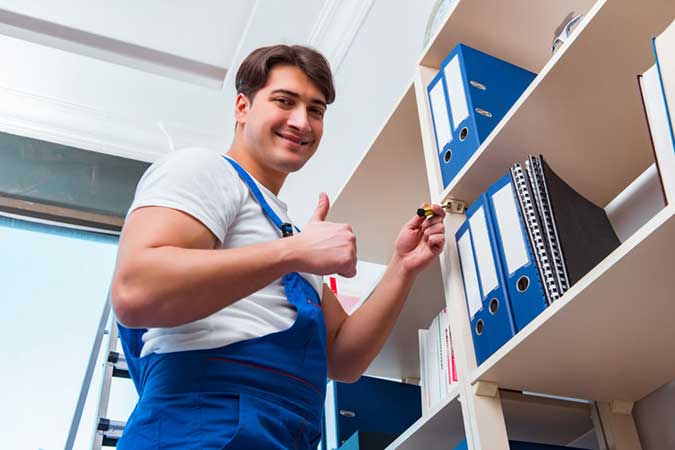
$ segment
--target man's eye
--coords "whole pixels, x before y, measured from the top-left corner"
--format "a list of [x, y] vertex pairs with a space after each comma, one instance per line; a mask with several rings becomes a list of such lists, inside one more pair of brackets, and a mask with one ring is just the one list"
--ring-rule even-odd
[[310, 112], [314, 115], [321, 118], [324, 116], [324, 112], [322, 109], [315, 108], [310, 110]]
[[289, 99], [285, 98], [278, 98], [274, 100], [281, 104], [286, 105], [291, 105], [292, 103]]

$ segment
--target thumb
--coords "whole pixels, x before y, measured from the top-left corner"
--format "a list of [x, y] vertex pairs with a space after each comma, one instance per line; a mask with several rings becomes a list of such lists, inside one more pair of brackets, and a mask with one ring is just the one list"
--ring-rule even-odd
[[326, 193], [322, 192], [320, 194], [317, 207], [314, 213], [310, 219], [310, 222], [315, 222], [324, 221], [329, 211], [330, 203], [328, 197]]

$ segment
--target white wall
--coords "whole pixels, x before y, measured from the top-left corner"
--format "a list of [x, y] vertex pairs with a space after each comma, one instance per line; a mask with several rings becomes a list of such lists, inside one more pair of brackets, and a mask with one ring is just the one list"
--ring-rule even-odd
[[[336, 75], [337, 100], [329, 107], [325, 121], [324, 136], [318, 152], [302, 171], [289, 177], [281, 193], [288, 203], [294, 218], [302, 225], [310, 217], [315, 207], [319, 191], [326, 191], [331, 199], [335, 197], [392, 111], [408, 82], [412, 80], [416, 64], [422, 52], [424, 34], [427, 21], [435, 0], [419, 0], [414, 2], [402, 0], [375, 0], [361, 28], [357, 34]], [[423, 180], [400, 180], [400, 182], [427, 182]]]

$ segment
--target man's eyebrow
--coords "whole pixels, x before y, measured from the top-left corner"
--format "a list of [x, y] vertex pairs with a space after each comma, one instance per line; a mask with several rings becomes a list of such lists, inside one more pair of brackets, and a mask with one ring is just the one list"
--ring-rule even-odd
[[[283, 89], [276, 89], [271, 92], [271, 94], [277, 94], [281, 93], [295, 98], [300, 98], [300, 95], [297, 93], [289, 90]], [[309, 102], [312, 103], [318, 104], [325, 108], [327, 107], [327, 106], [326, 102], [322, 100], [317, 98], [314, 98]]]

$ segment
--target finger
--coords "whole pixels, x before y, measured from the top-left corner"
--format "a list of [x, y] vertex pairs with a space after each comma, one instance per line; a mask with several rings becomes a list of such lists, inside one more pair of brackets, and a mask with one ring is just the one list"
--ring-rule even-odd
[[311, 218], [310, 217], [310, 222], [319, 222], [324, 221], [329, 211], [330, 207], [330, 202], [326, 193], [322, 191], [319, 196], [318, 204]]
[[446, 212], [445, 211], [440, 205], [436, 204], [432, 204], [431, 207], [434, 214], [434, 216], [440, 217], [441, 219], [445, 217], [446, 216]]
[[439, 234], [444, 234], [444, 226], [441, 222], [430, 227], [427, 227], [424, 231], [424, 235], [427, 237], [431, 237], [432, 235]]
[[[414, 230], [420, 228], [420, 227], [424, 222], [426, 218], [425, 216], [420, 217], [420, 216], [416, 214], [416, 215], [408, 221], [405, 225], [406, 228]], [[418, 207], [423, 208], [429, 205], [428, 204], [423, 202], [423, 203]]]
[[444, 247], [445, 243], [445, 236], [441, 234], [434, 234], [434, 235], [428, 237], [428, 244], [433, 251], [434, 249], [434, 253], [440, 253]]
[[440, 223], [442, 224], [444, 220], [444, 218], [439, 216], [432, 216], [423, 223], [421, 229], [424, 230], [432, 226]]

